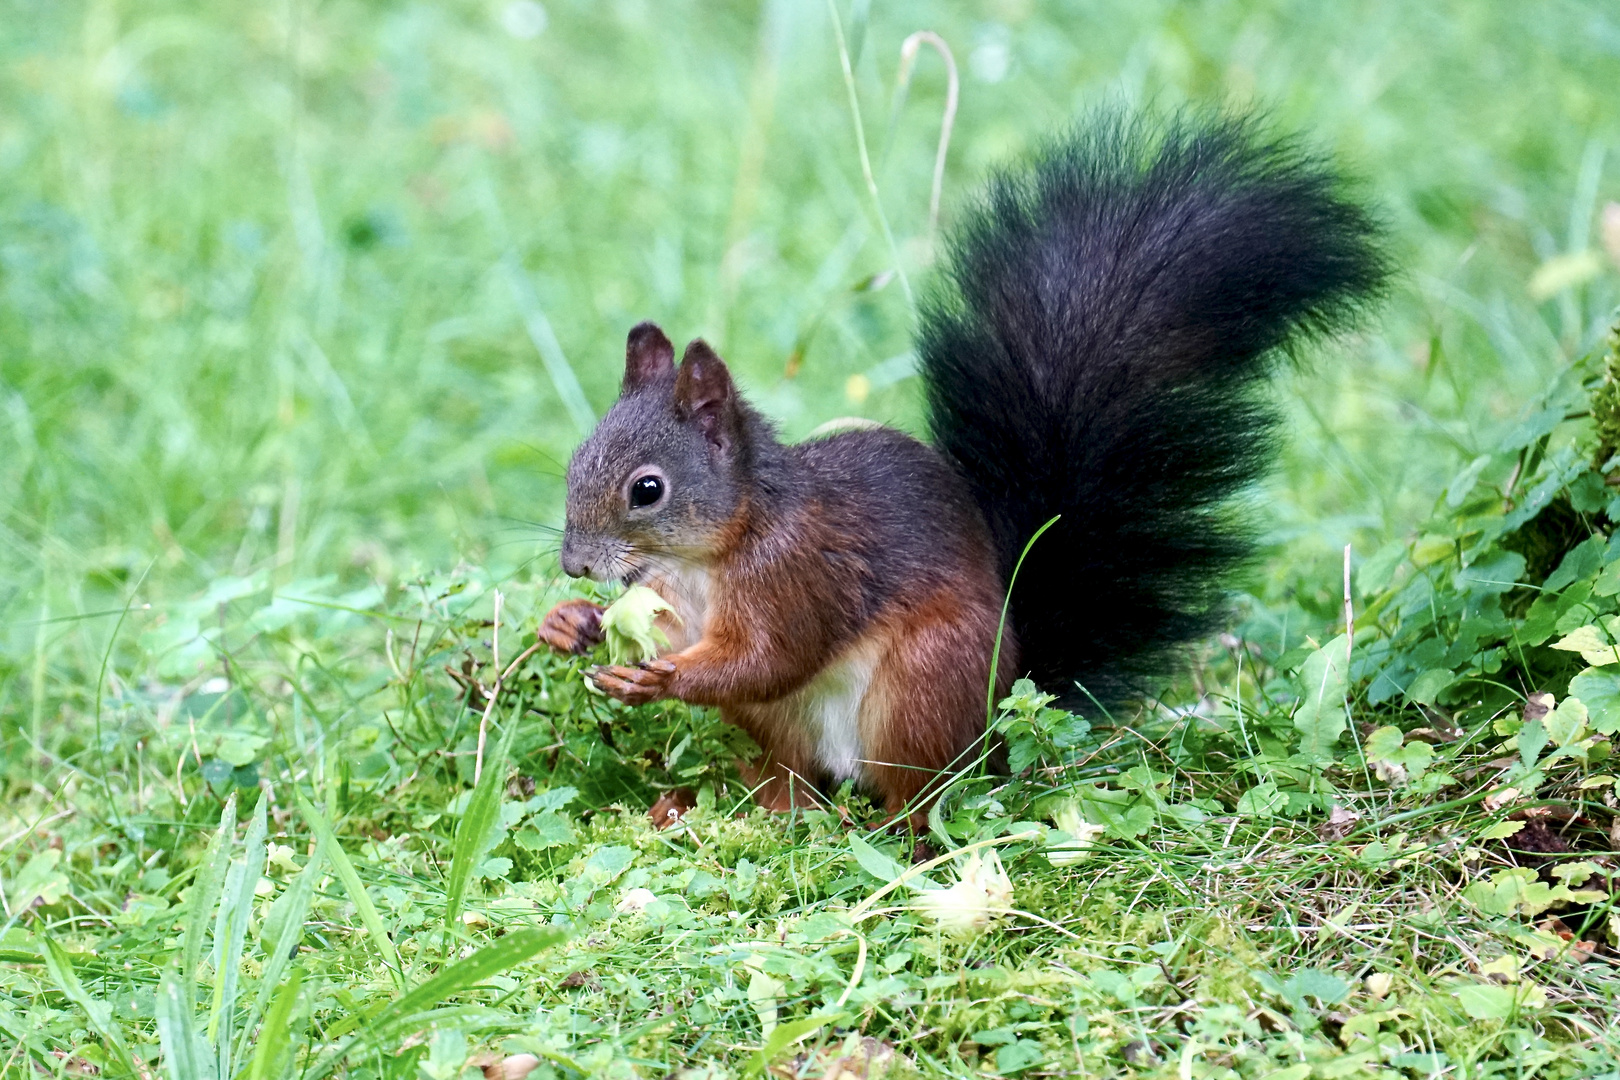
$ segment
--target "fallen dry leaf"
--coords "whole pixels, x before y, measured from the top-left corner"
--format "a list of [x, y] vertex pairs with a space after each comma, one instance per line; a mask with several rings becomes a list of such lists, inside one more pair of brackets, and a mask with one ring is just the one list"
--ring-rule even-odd
[[594, 971], [572, 971], [558, 983], [558, 989], [573, 989], [583, 987], [593, 990], [601, 990], [601, 984]]
[[539, 1059], [535, 1054], [521, 1053], [506, 1057], [500, 1061], [483, 1065], [482, 1070], [486, 1080], [522, 1080], [539, 1065]]
[[1488, 812], [1493, 813], [1510, 803], [1522, 797], [1519, 789], [1508, 787], [1487, 795], [1483, 802], [1484, 809]]
[[1347, 837], [1352, 825], [1360, 819], [1359, 815], [1336, 803], [1331, 810], [1329, 820], [1317, 828], [1317, 835], [1324, 841], [1335, 841]]

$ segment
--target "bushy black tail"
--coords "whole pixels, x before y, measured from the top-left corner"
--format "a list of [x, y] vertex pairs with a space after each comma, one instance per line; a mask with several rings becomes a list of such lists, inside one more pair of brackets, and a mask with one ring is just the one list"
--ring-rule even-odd
[[989, 521], [1007, 577], [1031, 536], [1054, 514], [1062, 517], [1029, 551], [1013, 594], [1011, 621], [1021, 643], [1021, 669], [1069, 702], [1084, 703], [1086, 691], [1108, 705], [1129, 697], [1174, 665], [1181, 646], [1219, 625], [1230, 571], [1250, 555], [1254, 541], [1232, 498], [1263, 475], [1273, 455], [1277, 416], [1264, 380], [1293, 343], [1345, 327], [1382, 289], [1388, 270], [1373, 217], [1343, 194], [1331, 169], [1249, 118], [1183, 116], [1158, 125], [1109, 113], [1049, 145], [1027, 166], [998, 175], [952, 235], [947, 271], [924, 307], [917, 341], [934, 440], [964, 473]]

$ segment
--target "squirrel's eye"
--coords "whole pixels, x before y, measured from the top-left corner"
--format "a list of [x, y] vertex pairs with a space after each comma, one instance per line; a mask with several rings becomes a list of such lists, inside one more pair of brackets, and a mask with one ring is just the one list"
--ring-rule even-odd
[[631, 484], [629, 499], [631, 509], [648, 507], [657, 503], [663, 495], [665, 488], [664, 480], [655, 475], [646, 475], [637, 479]]

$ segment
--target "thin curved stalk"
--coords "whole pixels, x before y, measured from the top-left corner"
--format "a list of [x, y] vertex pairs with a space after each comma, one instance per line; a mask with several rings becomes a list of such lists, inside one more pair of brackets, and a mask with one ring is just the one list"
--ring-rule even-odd
[[835, 0], [828, 0], [828, 7], [832, 22], [855, 131], [858, 153], [864, 179], [878, 220], [909, 307], [915, 312], [916, 308], [914, 297], [901, 258], [900, 253], [884, 211], [869, 156], [849, 52]]
[[901, 108], [908, 92], [911, 75], [920, 46], [927, 44], [937, 51], [945, 64], [947, 73], [947, 93], [933, 175], [929, 211], [929, 234], [931, 239], [937, 232], [945, 163], [952, 134], [959, 100], [959, 74], [953, 53], [942, 37], [933, 31], [916, 31], [906, 38], [901, 47], [901, 60], [897, 81], [895, 113]]

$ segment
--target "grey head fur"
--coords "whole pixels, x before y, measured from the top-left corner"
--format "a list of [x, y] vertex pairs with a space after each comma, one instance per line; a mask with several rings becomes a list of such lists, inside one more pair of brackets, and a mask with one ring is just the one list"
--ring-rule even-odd
[[650, 570], [707, 561], [739, 515], [757, 483], [752, 465], [760, 458], [772, 458], [781, 450], [768, 426], [740, 400], [725, 364], [701, 338], [689, 344], [677, 368], [672, 343], [658, 326], [646, 321], [631, 330], [627, 341], [625, 374], [620, 397], [574, 454], [567, 469], [567, 511], [560, 563], [569, 576], [632, 582]]

